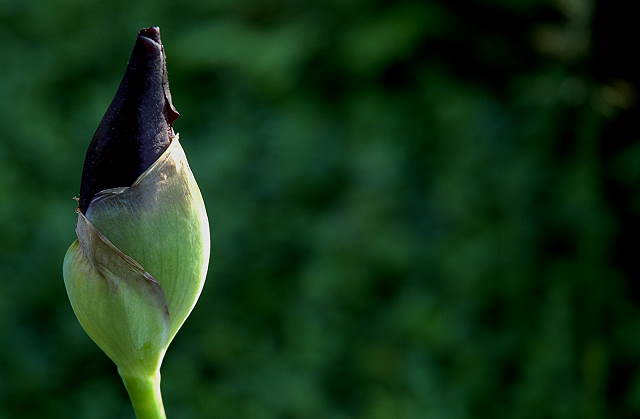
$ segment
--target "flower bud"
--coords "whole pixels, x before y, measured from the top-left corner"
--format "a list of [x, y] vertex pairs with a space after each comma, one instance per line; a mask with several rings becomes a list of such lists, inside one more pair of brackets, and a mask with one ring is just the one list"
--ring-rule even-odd
[[85, 331], [115, 363], [123, 376], [147, 377], [157, 373], [167, 347], [193, 308], [204, 284], [208, 264], [210, 244], [208, 221], [202, 197], [172, 124], [179, 115], [172, 103], [167, 77], [165, 56], [158, 28], [147, 28], [140, 31], [120, 87], [99, 126], [88, 149], [83, 170], [76, 231], [77, 239], [68, 249], [63, 266], [65, 285], [74, 311]]

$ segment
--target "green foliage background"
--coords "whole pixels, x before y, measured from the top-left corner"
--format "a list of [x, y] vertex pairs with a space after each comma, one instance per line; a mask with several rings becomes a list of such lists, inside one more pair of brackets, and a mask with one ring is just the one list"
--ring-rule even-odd
[[608, 128], [635, 103], [632, 84], [603, 76], [592, 29], [597, 5], [588, 0], [537, 0], [419, 1], [330, 0], [321, 2], [200, 0], [87, 2], [63, 0], [54, 2], [1, 1], [0, 10], [0, 418], [129, 418], [134, 417], [114, 367], [82, 331], [66, 298], [61, 273], [62, 256], [74, 237], [74, 210], [85, 149], [120, 80], [138, 27], [160, 25], [166, 49], [174, 102], [183, 115], [175, 125], [205, 197], [212, 225], [213, 259], [202, 299], [169, 351], [163, 369], [163, 390], [169, 418], [317, 419], [628, 418], [640, 416], [640, 295], [627, 223], [639, 213], [640, 148], [632, 136], [603, 152]]

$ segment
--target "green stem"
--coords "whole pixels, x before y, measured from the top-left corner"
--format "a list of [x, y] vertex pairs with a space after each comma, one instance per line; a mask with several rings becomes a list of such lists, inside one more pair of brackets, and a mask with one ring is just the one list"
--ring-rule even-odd
[[131, 400], [137, 419], [166, 419], [162, 399], [160, 388], [160, 374], [158, 371], [155, 375], [149, 376], [130, 376], [121, 374], [124, 383]]

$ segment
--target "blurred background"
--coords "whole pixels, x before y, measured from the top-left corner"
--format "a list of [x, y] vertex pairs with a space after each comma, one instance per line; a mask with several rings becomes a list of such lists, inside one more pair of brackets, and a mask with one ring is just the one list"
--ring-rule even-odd
[[640, 265], [636, 256], [640, 224], [640, 158], [638, 96], [640, 70], [630, 57], [637, 54], [638, 27], [634, 14], [606, 0], [457, 0], [421, 1], [329, 0], [325, 2], [201, 0], [183, 1], [38, 2], [1, 0], [0, 13], [0, 418], [134, 418], [116, 369], [82, 331], [66, 297], [61, 272], [62, 257], [75, 236], [75, 203], [85, 150], [120, 81], [139, 27], [160, 25], [165, 43], [174, 102], [183, 116], [174, 124], [206, 200], [213, 231], [213, 258], [202, 299], [172, 345], [163, 365], [163, 392], [169, 418], [317, 419], [640, 418]]

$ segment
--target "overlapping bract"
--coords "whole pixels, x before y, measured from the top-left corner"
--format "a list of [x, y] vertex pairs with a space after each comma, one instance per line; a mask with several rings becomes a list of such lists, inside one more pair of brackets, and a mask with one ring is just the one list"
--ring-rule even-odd
[[97, 194], [84, 214], [79, 211], [77, 230], [78, 240], [71, 245], [64, 260], [65, 285], [75, 313], [86, 332], [123, 371], [129, 374], [148, 374], [158, 369], [167, 347], [193, 308], [204, 284], [209, 258], [209, 227], [203, 200], [176, 135], [167, 149], [130, 187], [108, 189]]

